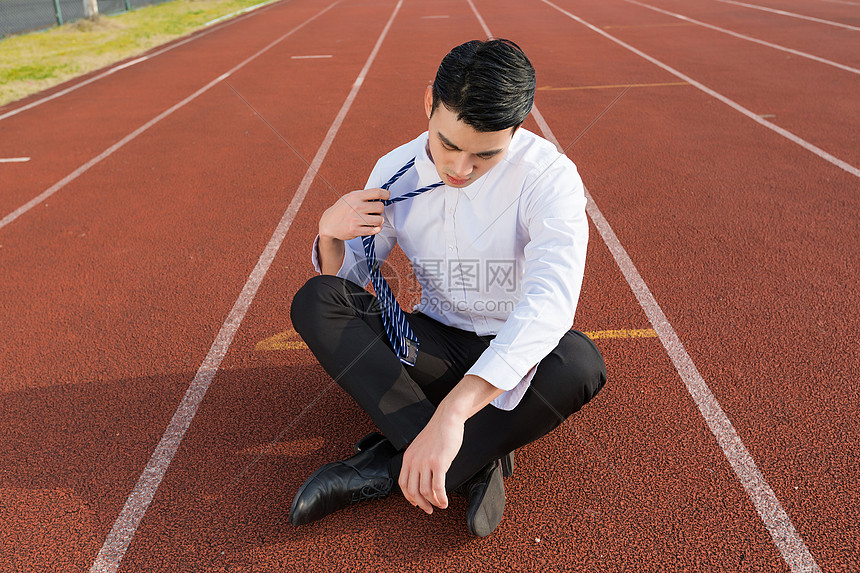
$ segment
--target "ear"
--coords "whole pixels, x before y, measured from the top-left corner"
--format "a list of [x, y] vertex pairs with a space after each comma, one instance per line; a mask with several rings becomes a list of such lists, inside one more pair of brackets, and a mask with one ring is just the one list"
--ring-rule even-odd
[[428, 119], [431, 117], [432, 113], [433, 96], [432, 89], [432, 85], [428, 85], [425, 92], [425, 102], [424, 100], [425, 108], [425, 112]]

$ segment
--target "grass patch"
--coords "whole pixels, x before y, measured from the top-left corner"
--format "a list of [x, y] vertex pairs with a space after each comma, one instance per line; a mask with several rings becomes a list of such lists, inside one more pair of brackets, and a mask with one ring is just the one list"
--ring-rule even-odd
[[170, 2], [148, 6], [129, 12], [108, 16], [100, 16], [96, 21], [82, 20], [45, 31], [9, 37], [0, 40], [0, 106], [121, 60], [137, 55], [173, 39], [187, 35], [203, 27], [206, 22], [260, 3], [264, 0], [175, 0]]

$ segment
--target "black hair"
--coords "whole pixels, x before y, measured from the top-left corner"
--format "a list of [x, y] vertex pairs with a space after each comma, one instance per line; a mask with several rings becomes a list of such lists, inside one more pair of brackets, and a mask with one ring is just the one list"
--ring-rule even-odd
[[535, 73], [532, 65], [521, 48], [511, 41], [503, 39], [493, 39], [485, 41], [473, 40], [455, 47], [442, 60], [432, 86], [432, 112], [441, 103], [461, 120], [480, 132], [499, 131], [518, 126], [523, 122], [532, 108], [535, 89]]

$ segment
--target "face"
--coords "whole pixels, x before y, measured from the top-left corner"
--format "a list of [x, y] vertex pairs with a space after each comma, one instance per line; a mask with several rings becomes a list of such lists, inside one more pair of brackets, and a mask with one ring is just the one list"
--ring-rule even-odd
[[457, 115], [441, 104], [432, 111], [432, 88], [428, 87], [425, 96], [425, 110], [429, 120], [429, 152], [438, 173], [444, 183], [454, 188], [465, 188], [476, 181], [504, 159], [512, 138], [515, 128], [494, 132], [480, 132], [463, 122], [457, 119]]

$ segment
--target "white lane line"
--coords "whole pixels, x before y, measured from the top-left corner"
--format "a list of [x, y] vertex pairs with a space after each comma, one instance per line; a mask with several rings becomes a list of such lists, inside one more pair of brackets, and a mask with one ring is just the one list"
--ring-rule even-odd
[[[671, 359], [690, 394], [769, 532], [775, 544], [793, 573], [820, 573], [820, 569], [769, 485], [758, 469], [752, 457], [696, 367], [647, 285], [607, 221], [603, 216], [586, 188], [587, 212], [619, 267]], [[553, 142], [561, 154], [563, 149], [535, 105], [532, 112], [545, 138]], [[488, 37], [493, 36], [471, 0], [467, 0]]]
[[243, 19], [245, 16], [226, 22], [219, 26], [197, 33], [186, 39], [171, 44], [166, 47], [145, 56], [136, 59], [113, 67], [93, 77], [23, 106], [9, 111], [0, 115], [0, 120], [3, 120], [65, 95], [76, 90], [136, 64], [155, 57], [183, 45], [198, 39], [220, 29], [233, 24]]
[[0, 163], [15, 163], [26, 162], [30, 161], [31, 157], [15, 157], [13, 158], [0, 158]]
[[482, 29], [484, 33], [487, 38], [491, 38], [492, 34], [486, 23], [480, 13], [479, 13], [472, 0], [467, 0]]
[[[587, 212], [620, 269], [680, 376], [724, 454], [754, 505], [776, 546], [793, 573], [820, 573], [820, 569], [769, 485], [717, 400], [706, 383], [642, 277], [587, 189], [586, 188]], [[562, 148], [544, 119], [534, 108], [533, 113], [546, 138], [555, 144], [560, 153]]]
[[205, 23], [203, 26], [207, 27], [232, 17], [256, 10], [274, 2], [279, 0], [267, 0], [257, 4], [225, 15]]
[[156, 448], [129, 497], [91, 568], [89, 573], [112, 573], [116, 571], [129, 545], [208, 389], [224, 357], [284, 239], [352, 104], [403, 2], [399, 0], [382, 32], [306, 172], [295, 194], [230, 312]]
[[829, 20], [821, 19], [813, 17], [785, 11], [757, 5], [740, 2], [733, 0], [713, 0], [713, 1], [725, 3], [749, 8], [773, 13], [785, 16], [797, 18], [843, 28], [851, 30], [860, 31], [860, 27], [852, 26]]
[[137, 137], [148, 129], [201, 95], [288, 37], [338, 4], [342, 0], [336, 0], [335, 2], [275, 40], [265, 47], [175, 105], [160, 114], [119, 141], [74, 171], [42, 193], [0, 220], [0, 230], [63, 188], [68, 184]]
[[853, 2], [845, 0], [819, 0], [825, 2], [843, 4], [845, 5], [860, 6], [860, 3], [856, 2]]
[[148, 60], [152, 56], [143, 56], [125, 63], [117, 65], [109, 70], [107, 74], [108, 75], [124, 69], [126, 69], [144, 61]]
[[793, 573], [810, 572], [820, 573], [820, 569], [774, 492], [764, 477], [730, 421], [701, 375], [648, 287], [607, 221], [599, 210], [590, 194], [586, 189], [587, 211], [594, 224], [613, 256], [662, 343], [695, 403], [757, 511], [783, 558]]
[[789, 48], [738, 33], [713, 25], [702, 22], [683, 15], [672, 12], [634, 0], [624, 0], [627, 2], [633, 4], [688, 22], [745, 40], [788, 53], [829, 65], [856, 74], [860, 74], [860, 69], [855, 68], [800, 51]]
[[329, 54], [330, 55], [309, 55], [295, 56], [291, 56], [291, 59], [318, 59], [331, 58], [334, 56]]
[[[130, 67], [147, 59], [152, 56], [139, 58], [113, 67], [93, 77], [79, 83], [18, 108], [12, 110], [0, 115], [0, 120], [8, 118], [52, 100], [60, 97], [87, 85], [111, 75], [123, 69]], [[158, 54], [151, 54], [153, 56]]]
[[689, 83], [712, 97], [722, 102], [756, 122], [820, 157], [825, 160], [860, 179], [860, 169], [836, 157], [811, 143], [765, 119], [739, 104], [657, 59], [624, 42], [605, 31], [589, 23], [577, 16], [561, 8], [548, 0], [540, 0], [546, 4], [599, 34], [663, 69], [675, 76]]

